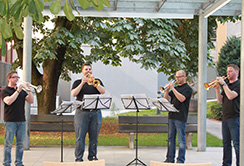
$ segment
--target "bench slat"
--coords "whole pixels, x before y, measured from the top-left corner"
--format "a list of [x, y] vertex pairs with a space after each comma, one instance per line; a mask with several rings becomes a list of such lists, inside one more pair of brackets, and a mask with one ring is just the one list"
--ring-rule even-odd
[[[31, 122], [62, 122], [62, 116], [53, 115], [47, 114], [49, 115], [31, 115]], [[73, 122], [74, 120], [74, 115], [63, 115], [63, 122]]]
[[[31, 124], [30, 126], [30, 130], [33, 131], [47, 131], [51, 132], [51, 131], [55, 132], [59, 132], [63, 131], [61, 130], [62, 129], [62, 125], [61, 123], [59, 124], [51, 124], [45, 123], [41, 124], [39, 123], [37, 124]], [[74, 132], [74, 124], [63, 124], [63, 130], [65, 132]]]
[[[168, 125], [138, 125], [138, 133], [168, 133]], [[136, 125], [128, 124], [130, 125], [119, 125], [119, 132], [124, 133], [135, 133], [136, 131]], [[195, 125], [187, 125], [185, 131], [186, 133], [190, 132], [192, 133], [196, 133], [197, 131], [197, 126]]]
[[[165, 124], [163, 123], [167, 124], [168, 122], [168, 116], [138, 116], [138, 123], [141, 124]], [[119, 124], [122, 123], [126, 123], [135, 124], [136, 122], [136, 116], [119, 116], [118, 118]], [[195, 116], [189, 116], [187, 120], [187, 124], [197, 124], [197, 117]]]

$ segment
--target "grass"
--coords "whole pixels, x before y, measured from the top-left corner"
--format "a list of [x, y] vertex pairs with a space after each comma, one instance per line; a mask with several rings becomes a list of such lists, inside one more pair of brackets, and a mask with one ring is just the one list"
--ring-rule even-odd
[[212, 114], [210, 110], [212, 106], [218, 103], [217, 101], [210, 101], [212, 102], [207, 102], [207, 116], [208, 118], [212, 118]]
[[[169, 114], [166, 112], [161, 112], [160, 115], [157, 114], [157, 109], [152, 109], [148, 110], [140, 110], [138, 113], [139, 116], [161, 116], [163, 115], [166, 116]], [[120, 116], [134, 116], [136, 115], [136, 111], [131, 111], [129, 112], [118, 114]]]
[[[103, 119], [102, 126], [99, 137], [98, 145], [103, 146], [128, 146], [129, 142], [128, 137], [129, 139], [129, 133], [118, 133], [118, 117], [105, 117]], [[61, 132], [31, 132], [30, 137], [30, 146], [34, 146], [60, 145], [61, 136]], [[140, 146], [167, 146], [167, 141], [168, 133], [139, 133], [138, 135], [139, 139], [138, 144]], [[222, 147], [222, 140], [208, 133], [207, 134], [207, 147]], [[75, 145], [75, 132], [64, 132], [63, 138], [64, 140], [64, 145]], [[156, 108], [151, 110], [143, 110], [139, 112], [139, 116], [158, 116]], [[4, 133], [3, 124], [0, 124], [0, 144], [3, 145], [4, 143]], [[197, 134], [193, 133], [192, 144], [193, 148], [197, 146]], [[134, 115], [137, 113], [134, 111], [124, 113], [118, 115]], [[214, 103], [210, 102], [211, 103], [207, 103], [208, 113], [210, 107]], [[161, 115], [167, 115], [167, 112], [161, 112]], [[88, 142], [88, 138], [86, 138], [86, 145]]]

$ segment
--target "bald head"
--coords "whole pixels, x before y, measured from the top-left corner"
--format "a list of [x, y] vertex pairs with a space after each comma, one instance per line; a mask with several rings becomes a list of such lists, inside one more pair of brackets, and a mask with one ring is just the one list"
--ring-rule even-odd
[[184, 70], [180, 70], [176, 72], [176, 80], [179, 85], [181, 85], [185, 83], [186, 83], [186, 72]]
[[180, 75], [186, 76], [186, 72], [184, 70], [180, 70], [175, 73], [178, 73]]

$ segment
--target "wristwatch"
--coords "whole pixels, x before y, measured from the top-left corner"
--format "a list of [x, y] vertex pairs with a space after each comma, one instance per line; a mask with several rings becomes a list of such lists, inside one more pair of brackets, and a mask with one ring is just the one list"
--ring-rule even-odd
[[225, 81], [222, 85], [223, 86], [227, 85]]

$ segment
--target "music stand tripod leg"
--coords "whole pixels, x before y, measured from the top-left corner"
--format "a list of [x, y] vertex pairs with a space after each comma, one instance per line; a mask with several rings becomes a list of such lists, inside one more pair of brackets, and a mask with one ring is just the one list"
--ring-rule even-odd
[[61, 112], [61, 120], [62, 118], [61, 123], [61, 162], [63, 162], [63, 115]]
[[132, 98], [135, 104], [137, 112], [136, 110], [136, 140], [135, 138], [136, 144], [136, 155], [135, 159], [131, 161], [131, 162], [126, 165], [127, 166], [131, 165], [135, 160], [135, 165], [142, 165], [146, 166], [146, 164], [142, 162], [142, 161], [138, 159], [138, 122], [139, 124], [138, 119], [138, 115], [139, 109], [136, 102], [135, 98], [134, 97]]

